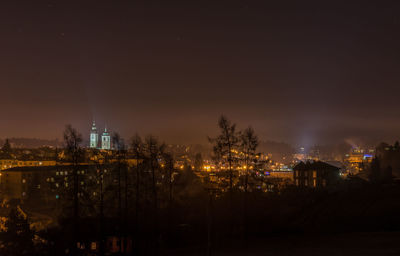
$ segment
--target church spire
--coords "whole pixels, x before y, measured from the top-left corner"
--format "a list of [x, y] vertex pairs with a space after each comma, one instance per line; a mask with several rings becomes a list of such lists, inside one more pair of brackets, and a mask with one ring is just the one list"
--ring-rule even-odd
[[102, 149], [106, 150], [110, 150], [111, 148], [111, 137], [108, 132], [107, 130], [107, 126], [105, 123], [105, 128], [103, 133], [101, 137], [102, 137]]
[[93, 120], [92, 127], [92, 131], [97, 131], [95, 120]]
[[96, 125], [94, 119], [93, 122], [90, 134], [90, 148], [97, 148], [98, 146], [98, 135]]

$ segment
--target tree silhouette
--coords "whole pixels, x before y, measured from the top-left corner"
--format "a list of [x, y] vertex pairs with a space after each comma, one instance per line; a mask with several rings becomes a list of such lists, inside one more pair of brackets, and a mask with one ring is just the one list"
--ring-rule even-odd
[[64, 132], [64, 141], [66, 154], [70, 163], [73, 165], [73, 174], [72, 172], [73, 180], [73, 239], [73, 243], [71, 248], [73, 255], [77, 255], [77, 244], [79, 236], [79, 179], [78, 170], [80, 161], [84, 158], [84, 152], [81, 147], [82, 139], [82, 135], [75, 129], [71, 125], [67, 125]]
[[240, 138], [240, 145], [243, 155], [243, 160], [242, 158], [244, 164], [243, 168], [245, 169], [244, 188], [243, 216], [244, 230], [244, 236], [247, 240], [247, 219], [248, 197], [248, 192], [249, 170], [253, 170], [256, 159], [256, 150], [259, 143], [258, 138], [255, 134], [253, 127], [249, 127], [242, 132], [241, 131]]
[[[115, 149], [114, 153], [117, 165], [116, 168], [118, 185], [117, 183], [118, 208], [119, 230], [119, 237], [120, 245], [118, 250], [126, 255], [127, 241], [127, 233], [128, 211], [128, 173], [126, 159], [126, 147], [124, 141], [118, 133], [114, 133], [112, 140]], [[122, 205], [122, 179], [124, 179], [124, 208]]]
[[34, 255], [34, 243], [33, 245], [34, 231], [30, 227], [27, 215], [23, 212], [19, 206], [12, 208], [5, 223], [5, 231], [1, 235], [1, 241], [3, 245], [1, 251], [1, 255], [11, 255], [15, 256], [30, 255]]
[[1, 147], [2, 154], [3, 156], [1, 157], [6, 158], [11, 158], [12, 149], [8, 139], [6, 139], [6, 140], [2, 148]]
[[8, 140], [7, 138], [2, 148], [2, 151], [5, 153], [11, 153], [11, 146], [9, 142], [9, 138]]
[[369, 179], [372, 183], [378, 183], [380, 180], [381, 176], [381, 172], [380, 161], [379, 157], [376, 156], [372, 161], [370, 166], [370, 170]]
[[140, 206], [141, 174], [141, 170], [140, 166], [142, 161], [144, 157], [144, 145], [142, 139], [139, 135], [140, 134], [136, 134], [132, 137], [131, 142], [131, 151], [133, 155], [134, 159], [136, 159], [136, 163], [134, 167], [135, 169], [135, 178], [134, 176], [135, 183], [135, 208], [134, 231], [134, 237], [137, 242], [139, 238], [139, 218]]
[[215, 138], [209, 138], [209, 142], [213, 144], [213, 150], [215, 155], [222, 160], [227, 162], [228, 166], [229, 180], [229, 188], [230, 194], [232, 194], [233, 186], [233, 160], [234, 162], [233, 154], [234, 156], [233, 150], [237, 149], [239, 140], [237, 131], [236, 130], [236, 124], [233, 124], [224, 116], [222, 114], [219, 120], [218, 125], [220, 129], [220, 134]]
[[[220, 129], [220, 134], [215, 138], [209, 138], [209, 142], [213, 144], [213, 150], [216, 161], [222, 161], [223, 165], [228, 166], [229, 186], [229, 212], [232, 213], [233, 211], [233, 174], [234, 152], [238, 147], [239, 139], [239, 135], [236, 129], [236, 124], [233, 124], [224, 116], [222, 114], [219, 120], [218, 125]], [[234, 223], [232, 214], [228, 217], [229, 227], [229, 231], [232, 235], [233, 231], [233, 227]]]
[[195, 156], [194, 165], [196, 171], [202, 171], [203, 162], [203, 158], [201, 153], [197, 153]]
[[165, 146], [164, 144], [160, 144], [154, 136], [150, 135], [146, 137], [144, 145], [144, 150], [145, 156], [151, 176], [151, 184], [153, 199], [152, 197], [153, 203], [153, 214], [154, 218], [153, 225], [153, 233], [155, 245], [154, 247], [154, 251], [157, 256], [158, 253], [159, 241], [159, 218], [158, 214], [159, 210], [158, 209], [159, 205], [158, 198], [158, 187], [157, 189], [159, 166], [159, 160], [163, 154]]

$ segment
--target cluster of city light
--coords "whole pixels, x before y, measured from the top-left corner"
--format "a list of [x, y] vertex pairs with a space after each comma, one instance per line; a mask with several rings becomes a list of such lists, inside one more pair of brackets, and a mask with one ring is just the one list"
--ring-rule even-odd
[[215, 169], [215, 167], [210, 165], [204, 165], [203, 168], [205, 171], [211, 171], [211, 169]]

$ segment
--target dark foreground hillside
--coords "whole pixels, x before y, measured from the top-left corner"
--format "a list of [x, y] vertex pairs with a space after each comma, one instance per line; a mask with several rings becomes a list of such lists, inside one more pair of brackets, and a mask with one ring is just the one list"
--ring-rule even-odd
[[[400, 232], [372, 232], [370, 233], [351, 233], [332, 235], [281, 236], [261, 239], [255, 239], [248, 242], [247, 247], [239, 241], [228, 244], [214, 251], [212, 255], [219, 256], [237, 255], [256, 256], [296, 256], [300, 255], [315, 256], [319, 255], [334, 256], [370, 256], [374, 255], [379, 256], [400, 255]], [[190, 248], [192, 249], [169, 251], [166, 255], [206, 255], [206, 251], [201, 251], [197, 248]]]
[[[269, 196], [265, 198], [253, 197], [251, 201], [252, 207], [249, 211], [249, 234], [247, 242], [238, 235], [229, 238], [228, 228], [221, 228], [221, 222], [228, 217], [227, 212], [217, 206], [216, 213], [217, 222], [213, 242], [212, 255], [314, 255], [400, 255], [400, 186], [396, 184], [360, 184], [352, 182], [348, 182], [331, 191], [287, 191], [275, 196]], [[196, 247], [186, 247], [186, 249], [168, 251], [167, 255], [206, 255], [207, 245]]]

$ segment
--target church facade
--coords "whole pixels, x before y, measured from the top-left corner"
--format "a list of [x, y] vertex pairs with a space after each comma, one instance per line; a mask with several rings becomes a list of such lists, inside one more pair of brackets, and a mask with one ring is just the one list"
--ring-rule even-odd
[[101, 148], [105, 150], [110, 150], [111, 148], [111, 139], [110, 135], [107, 131], [107, 129], [106, 127], [102, 135], [102, 141]]
[[90, 141], [89, 146], [90, 148], [94, 148], [106, 150], [110, 150], [111, 148], [111, 137], [108, 131], [107, 132], [107, 127], [105, 127], [104, 131], [101, 136], [101, 144], [99, 148], [99, 133], [97, 132], [97, 128], [95, 123], [93, 120], [93, 122], [90, 133]]
[[98, 135], [97, 128], [94, 120], [92, 126], [90, 133], [90, 143], [89, 147], [92, 148], [97, 148], [98, 146]]

